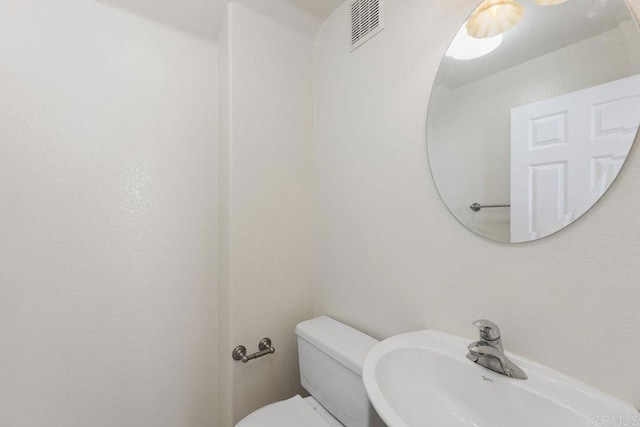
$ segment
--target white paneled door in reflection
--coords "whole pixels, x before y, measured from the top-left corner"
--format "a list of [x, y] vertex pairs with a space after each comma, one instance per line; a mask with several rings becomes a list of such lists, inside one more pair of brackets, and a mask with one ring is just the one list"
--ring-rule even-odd
[[586, 212], [606, 191], [619, 172], [632, 146], [640, 121], [640, 75], [574, 92], [561, 96], [511, 109], [511, 241], [515, 243], [534, 240], [552, 234], [572, 222]]

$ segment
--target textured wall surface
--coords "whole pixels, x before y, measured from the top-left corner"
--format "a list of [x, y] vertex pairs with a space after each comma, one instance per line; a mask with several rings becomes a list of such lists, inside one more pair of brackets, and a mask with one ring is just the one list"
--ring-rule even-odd
[[216, 236], [217, 46], [87, 0], [7, 0], [0, 2], [0, 325], [0, 425], [9, 427], [215, 426], [216, 406]]
[[[220, 235], [220, 316], [221, 389], [220, 427], [229, 427], [251, 412], [269, 403], [288, 398], [300, 391], [294, 326], [312, 315], [312, 111], [312, 66], [313, 46], [311, 37], [240, 2], [231, 2], [221, 40]], [[274, 355], [245, 364], [233, 361], [230, 356], [233, 347], [243, 344], [253, 353], [262, 337], [271, 337], [277, 350]]]
[[[335, 317], [379, 338], [428, 327], [472, 338], [476, 335], [471, 322], [479, 317], [492, 319], [502, 326], [506, 348], [581, 379], [640, 406], [640, 372], [637, 368], [640, 288], [640, 232], [639, 209], [640, 152], [634, 147], [626, 168], [601, 203], [570, 228], [542, 241], [516, 246], [497, 244], [482, 239], [460, 226], [441, 202], [430, 176], [425, 144], [425, 122], [429, 92], [440, 60], [451, 37], [478, 1], [474, 0], [430, 1], [418, 0], [386, 0], [386, 29], [351, 55], [349, 49], [348, 9], [345, 5], [324, 24], [315, 43], [315, 279], [315, 312]], [[632, 1], [633, 9], [640, 12], [640, 2]]]

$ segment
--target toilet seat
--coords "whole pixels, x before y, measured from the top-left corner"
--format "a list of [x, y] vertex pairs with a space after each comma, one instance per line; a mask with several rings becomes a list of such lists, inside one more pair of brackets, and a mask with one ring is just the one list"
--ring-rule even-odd
[[337, 427], [342, 425], [334, 418], [313, 398], [308, 398], [304, 399], [298, 395], [288, 400], [278, 402], [264, 407], [254, 412], [242, 420], [236, 427]]

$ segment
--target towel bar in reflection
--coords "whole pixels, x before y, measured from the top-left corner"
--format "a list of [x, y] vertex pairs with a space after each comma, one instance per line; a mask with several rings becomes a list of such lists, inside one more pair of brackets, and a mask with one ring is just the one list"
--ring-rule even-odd
[[510, 208], [511, 206], [510, 204], [506, 204], [486, 205], [482, 205], [478, 203], [473, 203], [470, 207], [471, 211], [478, 212], [483, 209], [490, 208]]

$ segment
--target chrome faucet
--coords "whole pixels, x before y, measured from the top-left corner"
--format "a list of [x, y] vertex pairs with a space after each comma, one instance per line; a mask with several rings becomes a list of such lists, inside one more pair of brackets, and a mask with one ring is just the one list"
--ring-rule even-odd
[[493, 322], [486, 320], [478, 320], [473, 323], [479, 330], [481, 340], [471, 343], [468, 347], [469, 352], [466, 357], [475, 363], [500, 374], [517, 379], [527, 379], [526, 373], [514, 363], [504, 355], [503, 345], [501, 339], [501, 335], [499, 327]]

